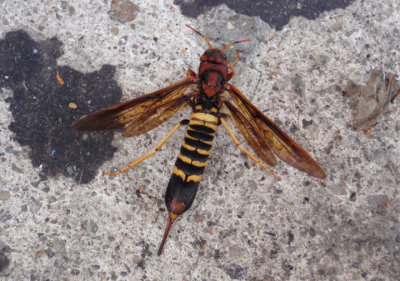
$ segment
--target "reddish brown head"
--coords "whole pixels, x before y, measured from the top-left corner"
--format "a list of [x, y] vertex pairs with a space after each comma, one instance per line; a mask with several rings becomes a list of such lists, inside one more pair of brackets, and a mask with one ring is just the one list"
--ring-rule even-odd
[[198, 74], [200, 78], [201, 84], [201, 92], [209, 98], [215, 97], [223, 91], [225, 83], [229, 80], [228, 77], [228, 68], [232, 68], [232, 66], [228, 66], [227, 56], [223, 52], [234, 44], [244, 42], [249, 40], [236, 41], [230, 43], [221, 49], [213, 48], [211, 44], [205, 36], [191, 26], [185, 25], [194, 31], [198, 34], [203, 37], [203, 38], [209, 46], [209, 49], [202, 55], [200, 59], [201, 61]]
[[226, 57], [223, 51], [219, 49], [207, 49], [200, 59], [201, 61], [198, 74], [200, 78], [201, 84], [201, 89], [204, 94], [208, 97], [212, 97], [220, 93], [228, 79], [228, 62]]

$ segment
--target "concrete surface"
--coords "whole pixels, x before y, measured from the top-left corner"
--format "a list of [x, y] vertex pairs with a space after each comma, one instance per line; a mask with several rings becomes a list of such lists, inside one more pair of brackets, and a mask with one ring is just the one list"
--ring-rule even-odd
[[[116, 67], [115, 77], [125, 100], [166, 85], [165, 78], [174, 81], [182, 78], [189, 67], [197, 71], [200, 56], [206, 48], [204, 41], [183, 25], [189, 23], [205, 34], [216, 47], [234, 40], [250, 38], [251, 42], [236, 46], [227, 52], [230, 59], [235, 57], [235, 48], [242, 49], [242, 56], [235, 68], [237, 74], [231, 81], [252, 101], [317, 159], [328, 175], [325, 181], [316, 180], [281, 162], [274, 170], [283, 178], [278, 183], [237, 149], [226, 132], [220, 127], [205, 175], [193, 206], [174, 226], [161, 258], [155, 254], [163, 233], [167, 216], [162, 198], [185, 130], [178, 131], [159, 153], [128, 172], [115, 178], [103, 178], [100, 173], [121, 167], [153, 148], [174, 125], [191, 111], [184, 111], [157, 129], [139, 137], [127, 139], [116, 133], [112, 144], [119, 150], [98, 169], [94, 178], [86, 183], [62, 174], [41, 176], [41, 163], [32, 163], [29, 146], [21, 146], [8, 126], [16, 119], [8, 108], [14, 92], [10, 87], [1, 87], [0, 98], [0, 246], [1, 280], [396, 280], [400, 278], [400, 177], [400, 98], [391, 103], [377, 124], [369, 134], [351, 129], [352, 111], [342, 92], [349, 79], [359, 84], [367, 83], [371, 69], [379, 67], [400, 77], [400, 6], [398, 1], [356, 1], [346, 8], [323, 13], [314, 21], [295, 17], [280, 31], [274, 30], [257, 18], [239, 15], [224, 6], [216, 7], [195, 19], [185, 17], [171, 1], [143, 1], [127, 8], [127, 16], [110, 12], [110, 1], [0, 1], [0, 41], [8, 32], [22, 29], [37, 43], [56, 36], [62, 44], [63, 53], [57, 60], [59, 66], [85, 73], [99, 71], [106, 63]], [[79, 146], [73, 148], [85, 159], [85, 151]], [[136, 192], [142, 185], [145, 193], [138, 197]], [[52, 104], [59, 108], [69, 104]]]

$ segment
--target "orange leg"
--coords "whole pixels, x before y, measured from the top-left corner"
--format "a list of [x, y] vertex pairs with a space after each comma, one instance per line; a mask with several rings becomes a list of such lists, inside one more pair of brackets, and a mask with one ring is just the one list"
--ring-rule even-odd
[[272, 171], [272, 170], [265, 166], [263, 162], [260, 160], [254, 155], [249, 151], [240, 145], [237, 139], [233, 133], [228, 126], [226, 122], [222, 117], [221, 120], [220, 118], [222, 124], [228, 132], [237, 147], [250, 157], [251, 159], [257, 163], [265, 170], [270, 174], [277, 180], [279, 181], [280, 179], [281, 178]]
[[229, 81], [233, 76], [235, 72], [233, 67], [234, 67], [235, 64], [239, 61], [240, 55], [240, 50], [237, 50], [237, 55], [235, 59], [230, 63], [228, 67], [231, 71], [228, 75], [228, 76], [227, 80]]
[[[186, 74], [186, 78], [192, 76], [197, 76], [197, 75], [193, 70], [189, 69]], [[165, 78], [165, 82], [169, 84], [170, 85], [174, 84], [167, 78], [166, 80]]]
[[229, 63], [229, 70], [230, 68], [233, 72], [233, 68], [235, 64], [239, 61], [241, 51], [239, 50], [237, 50], [237, 55], [233, 62], [232, 61], [230, 65]]
[[140, 163], [144, 160], [155, 154], [156, 152], [160, 150], [163, 145], [172, 135], [181, 125], [185, 124], [186, 120], [182, 120], [184, 121], [179, 122], [168, 134], [156, 147], [153, 151], [150, 152], [131, 163], [119, 170], [115, 172], [103, 172], [103, 177], [104, 175], [111, 176], [115, 176], [122, 173], [126, 172], [129, 169], [139, 164]]

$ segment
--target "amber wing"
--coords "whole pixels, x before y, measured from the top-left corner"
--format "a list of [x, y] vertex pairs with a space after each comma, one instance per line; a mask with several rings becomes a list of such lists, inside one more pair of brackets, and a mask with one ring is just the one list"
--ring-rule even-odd
[[154, 128], [164, 122], [181, 108], [195, 93], [185, 94], [185, 91], [196, 81], [197, 77], [191, 76], [164, 88], [148, 94], [143, 95], [139, 97], [126, 102], [109, 107], [90, 114], [79, 119], [72, 124], [73, 129], [83, 131], [109, 130], [118, 128], [126, 125], [123, 135], [129, 137], [144, 133]]
[[276, 159], [272, 151], [270, 146], [258, 128], [257, 125], [253, 119], [248, 117], [227, 99], [223, 99], [223, 104], [226, 106], [230, 113], [230, 117], [239, 131], [245, 138], [253, 149], [257, 156], [261, 158], [263, 161], [272, 166], [275, 166], [277, 163]]
[[[273, 122], [267, 117], [242, 94], [235, 86], [228, 84], [227, 91], [239, 108], [235, 110], [241, 114], [238, 114], [230, 108], [229, 104], [225, 102], [236, 125], [259, 157], [267, 163], [270, 163], [260, 155], [260, 150], [273, 151], [278, 157], [299, 170], [307, 173], [312, 176], [323, 179], [327, 176], [319, 165], [304, 149], [285, 133]], [[267, 160], [271, 160], [268, 156]]]

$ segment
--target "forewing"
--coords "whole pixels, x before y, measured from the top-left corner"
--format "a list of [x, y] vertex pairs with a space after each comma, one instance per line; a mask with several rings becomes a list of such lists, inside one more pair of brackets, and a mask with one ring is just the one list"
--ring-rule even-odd
[[315, 177], [323, 179], [326, 176], [323, 170], [315, 160], [299, 145], [290, 137], [285, 133], [273, 122], [267, 117], [244, 96], [235, 86], [228, 84], [228, 92], [238, 106], [247, 118], [251, 117], [254, 121], [267, 142], [277, 156], [292, 166]]
[[230, 113], [230, 117], [239, 131], [244, 137], [250, 145], [257, 156], [261, 158], [265, 162], [272, 166], [276, 166], [277, 162], [271, 150], [270, 145], [266, 142], [257, 125], [254, 120], [246, 117], [237, 107], [232, 104], [229, 100], [225, 99], [224, 104], [228, 109]]
[[126, 137], [130, 137], [139, 135], [147, 132], [158, 126], [169, 118], [181, 109], [193, 96], [196, 92], [186, 95], [181, 95], [167, 102], [157, 106], [153, 106], [147, 110], [142, 114], [136, 116], [124, 129], [123, 134]]
[[85, 131], [108, 130], [118, 128], [130, 123], [135, 120], [141, 115], [146, 113], [146, 111], [156, 108], [161, 108], [173, 100], [175, 100], [183, 97], [185, 92], [198, 78], [191, 76], [189, 77], [157, 91], [147, 94], [141, 96], [126, 102], [115, 105], [95, 112], [85, 116], [76, 121], [72, 124], [72, 128], [76, 130]]

